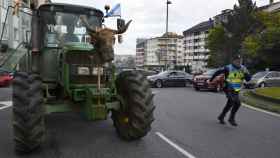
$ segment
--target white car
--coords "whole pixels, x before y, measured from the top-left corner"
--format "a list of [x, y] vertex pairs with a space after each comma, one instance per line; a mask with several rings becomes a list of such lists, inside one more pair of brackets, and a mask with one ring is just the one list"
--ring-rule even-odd
[[255, 88], [262, 87], [260, 88], [269, 87], [280, 87], [280, 72], [276, 71], [261, 71], [263, 72], [259, 72], [253, 75], [251, 80], [249, 82], [245, 82], [244, 84], [245, 88]]

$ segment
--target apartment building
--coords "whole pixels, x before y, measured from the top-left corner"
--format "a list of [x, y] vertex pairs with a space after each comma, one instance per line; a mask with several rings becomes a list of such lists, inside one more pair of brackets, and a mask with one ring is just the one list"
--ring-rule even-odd
[[[3, 43], [8, 44], [10, 48], [14, 49], [22, 42], [26, 40], [26, 35], [29, 31], [30, 33], [31, 23], [31, 16], [20, 11], [18, 16], [14, 15], [15, 16], [12, 15], [13, 9], [8, 6], [13, 6], [15, 1], [11, 0], [1, 0], [0, 8], [0, 34], [2, 34], [2, 30], [3, 32]], [[30, 2], [28, 1], [30, 0], [23, 0], [22, 3], [22, 8], [24, 7], [28, 7]], [[6, 15], [7, 15], [7, 19], [6, 19]], [[5, 24], [5, 19], [6, 21], [6, 23]], [[4, 32], [3, 30], [5, 27]]]
[[263, 6], [258, 9], [260, 9], [267, 12], [279, 12], [280, 10], [280, 1], [276, 2], [273, 1], [275, 0], [270, 0], [270, 3], [267, 5]]
[[168, 32], [159, 37], [151, 38], [143, 40], [139, 39], [137, 40], [136, 59], [136, 65], [139, 67], [144, 67], [148, 69], [159, 69], [172, 68], [176, 66], [184, 66], [184, 62], [183, 57], [184, 57], [183, 48], [183, 36], [179, 35], [175, 33]]
[[148, 39], [139, 39], [141, 38], [137, 39], [136, 44], [136, 60], [135, 58], [136, 67], [142, 68], [144, 66], [145, 58], [145, 54], [146, 40]]
[[191, 66], [193, 72], [196, 72], [205, 70], [207, 65], [207, 61], [209, 57], [209, 50], [205, 48], [206, 44], [206, 42], [209, 32], [210, 29], [214, 27], [214, 21], [211, 19], [207, 20], [209, 21], [205, 21], [183, 32], [184, 38], [184, 43], [183, 41], [184, 49], [184, 63], [185, 63], [189, 66]]
[[160, 65], [169, 66], [182, 66], [183, 64], [183, 36], [179, 35], [175, 34], [177, 33], [167, 32], [169, 33], [166, 33], [162, 36], [157, 38], [158, 41], [157, 48], [158, 46], [157, 51], [156, 53], [158, 57]]

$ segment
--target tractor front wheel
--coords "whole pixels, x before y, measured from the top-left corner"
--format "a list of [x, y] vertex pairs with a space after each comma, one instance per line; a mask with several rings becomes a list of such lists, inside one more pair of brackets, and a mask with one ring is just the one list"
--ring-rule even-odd
[[42, 143], [44, 138], [45, 131], [44, 118], [43, 97], [42, 82], [40, 76], [35, 74], [30, 74], [23, 72], [17, 72], [14, 79], [13, 84], [13, 122], [14, 136], [15, 148], [16, 152], [21, 153], [28, 153], [39, 147]]
[[120, 137], [126, 140], [136, 140], [141, 138], [147, 135], [147, 134], [151, 129], [151, 125], [154, 120], [154, 116], [153, 114], [155, 107], [153, 103], [153, 95], [148, 82], [146, 78], [141, 74], [134, 71], [128, 71], [120, 74], [116, 81], [116, 86], [119, 97], [120, 96], [122, 105], [120, 110], [116, 111], [112, 111], [112, 118], [117, 132]]

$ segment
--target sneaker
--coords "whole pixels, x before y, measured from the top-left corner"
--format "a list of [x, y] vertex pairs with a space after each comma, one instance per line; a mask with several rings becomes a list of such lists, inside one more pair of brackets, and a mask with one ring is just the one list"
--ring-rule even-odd
[[233, 126], [238, 126], [238, 125], [235, 120], [231, 119], [229, 119], [228, 122]]
[[218, 119], [220, 124], [224, 124], [222, 125], [226, 124], [224, 120], [225, 119], [219, 116]]

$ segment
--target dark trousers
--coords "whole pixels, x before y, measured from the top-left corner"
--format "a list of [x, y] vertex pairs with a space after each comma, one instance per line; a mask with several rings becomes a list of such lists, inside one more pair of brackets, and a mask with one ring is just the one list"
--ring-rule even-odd
[[241, 102], [239, 98], [239, 93], [237, 92], [231, 91], [227, 91], [225, 92], [228, 100], [227, 101], [226, 105], [223, 110], [219, 117], [223, 119], [224, 119], [224, 118], [229, 111], [231, 110], [231, 111], [230, 115], [229, 120], [235, 120], [235, 116], [241, 105]]

